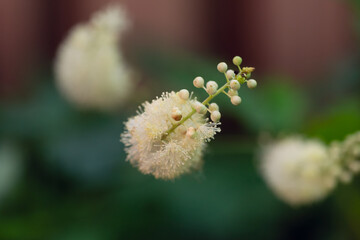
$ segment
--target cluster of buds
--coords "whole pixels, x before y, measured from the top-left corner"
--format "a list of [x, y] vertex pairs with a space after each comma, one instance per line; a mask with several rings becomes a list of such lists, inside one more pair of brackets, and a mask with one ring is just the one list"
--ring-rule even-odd
[[[236, 105], [240, 104], [241, 98], [237, 95], [241, 85], [246, 83], [250, 89], [256, 87], [256, 81], [249, 79], [254, 68], [247, 67], [241, 68], [240, 65], [242, 61], [240, 57], [236, 57], [232, 60], [239, 70], [237, 74], [232, 70], [228, 70], [226, 64], [222, 62], [218, 64], [218, 70], [225, 75], [226, 81], [224, 85], [219, 88], [218, 84], [214, 81], [208, 81], [205, 86], [205, 80], [201, 77], [196, 77], [193, 81], [194, 86], [198, 88], [202, 88], [208, 93], [208, 97], [202, 102], [198, 101], [196, 97], [192, 97], [188, 90], [184, 89], [177, 92], [168, 92], [151, 102], [144, 102], [142, 111], [136, 116], [129, 119], [125, 124], [125, 132], [121, 135], [121, 140], [125, 145], [125, 150], [128, 154], [127, 159], [141, 171], [145, 174], [153, 174], [155, 178], [168, 179], [172, 179], [189, 172], [200, 168], [202, 164], [202, 155], [207, 143], [214, 138], [215, 134], [220, 132], [219, 123], [221, 116], [218, 105], [211, 100], [222, 92], [230, 97], [232, 104]], [[211, 123], [205, 115], [208, 111], [210, 114]]]
[[210, 95], [203, 103], [197, 102], [194, 105], [194, 109], [199, 113], [206, 113], [206, 110], [210, 112], [210, 117], [213, 122], [217, 122], [220, 120], [221, 116], [218, 105], [215, 103], [209, 103], [212, 98], [220, 93], [223, 93], [229, 97], [233, 105], [239, 105], [242, 101], [241, 97], [240, 97], [238, 92], [242, 85], [246, 83], [249, 89], [254, 89], [257, 85], [257, 81], [251, 78], [251, 73], [256, 69], [252, 67], [241, 67], [242, 58], [236, 55], [233, 59], [233, 63], [238, 69], [236, 74], [234, 70], [228, 68], [227, 64], [224, 62], [220, 62], [217, 66], [217, 70], [225, 75], [226, 83], [220, 89], [215, 81], [208, 81], [205, 86], [205, 79], [199, 76], [193, 80], [193, 85], [197, 88], [202, 88]]
[[335, 170], [335, 173], [339, 180], [345, 183], [350, 182], [354, 175], [360, 172], [360, 131], [350, 135], [346, 137], [346, 139], [342, 142], [336, 142], [338, 141], [332, 142], [329, 150], [330, 154], [331, 161], [335, 163], [337, 167]]

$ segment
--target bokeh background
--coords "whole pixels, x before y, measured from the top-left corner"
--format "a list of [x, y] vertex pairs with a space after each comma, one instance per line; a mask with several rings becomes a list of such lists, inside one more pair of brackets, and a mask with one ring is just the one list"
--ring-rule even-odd
[[[103, 113], [79, 110], [63, 98], [54, 84], [53, 63], [57, 48], [73, 25], [88, 19], [93, 12], [107, 5], [111, 1], [99, 0], [1, 0], [0, 6], [0, 239], [8, 240], [45, 239], [53, 240], [152, 239], [360, 239], [360, 179], [356, 178], [349, 185], [341, 185], [325, 200], [307, 207], [293, 208], [278, 200], [268, 188], [260, 176], [257, 155], [259, 137], [265, 134], [276, 136], [292, 133], [298, 133], [326, 141], [341, 140], [348, 134], [360, 129], [360, 0], [251, 0], [195, 0], [129, 0], [119, 1], [127, 10], [132, 26], [121, 45], [127, 61], [136, 72], [138, 86], [133, 98], [121, 109], [114, 113]], [[257, 67], [253, 77], [259, 82], [256, 90], [241, 89], [242, 105], [235, 107], [223, 96], [217, 100], [222, 110], [222, 131], [208, 147], [203, 171], [168, 182], [143, 175], [125, 161], [125, 154], [119, 138], [125, 120], [134, 114], [138, 104], [159, 95], [164, 91], [188, 88], [201, 96], [201, 92], [192, 87], [193, 78], [200, 75], [207, 79], [221, 80], [223, 76], [216, 71], [216, 65], [220, 60], [230, 63], [234, 55], [242, 55], [245, 65]]]

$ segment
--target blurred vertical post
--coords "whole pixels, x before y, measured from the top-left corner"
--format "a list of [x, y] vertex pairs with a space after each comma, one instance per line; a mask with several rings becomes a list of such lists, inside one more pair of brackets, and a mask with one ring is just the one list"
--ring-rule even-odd
[[301, 81], [305, 81], [319, 75], [331, 67], [339, 60], [352, 53], [355, 47], [355, 39], [353, 35], [351, 19], [351, 14], [346, 1], [341, 1], [321, 0], [317, 1], [307, 0], [296, 0], [292, 1], [280, 0], [273, 0], [267, 1], [256, 0], [252, 1], [241, 1], [238, 6], [239, 16], [239, 25], [236, 36], [236, 40], [243, 43], [237, 45], [238, 51], [243, 53], [248, 58], [267, 73], [278, 73], [287, 74], [296, 78], [301, 78]]
[[40, 10], [39, 0], [34, 0], [30, 1], [26, 0], [6, 0], [4, 1], [0, 1], [0, 31], [1, 35], [0, 40], [0, 95], [2, 98], [6, 96], [12, 95], [19, 90], [23, 88], [25, 81], [28, 81], [25, 76], [30, 72], [31, 67], [36, 61], [35, 57], [37, 54], [37, 45], [41, 36], [40, 31], [40, 19], [39, 8]]

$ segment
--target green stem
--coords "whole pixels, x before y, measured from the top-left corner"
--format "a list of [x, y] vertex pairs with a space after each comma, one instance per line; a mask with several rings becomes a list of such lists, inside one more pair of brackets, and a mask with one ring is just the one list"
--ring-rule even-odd
[[[161, 140], [165, 140], [168, 135], [173, 132], [176, 128], [182, 124], [187, 120], [193, 116], [196, 112], [196, 111], [194, 108], [187, 116], [183, 117], [180, 121], [176, 123], [168, 130], [163, 134]], [[201, 103], [204, 105], [208, 105], [211, 100], [222, 92], [229, 86], [229, 82], [225, 83], [220, 89], [218, 89], [216, 93], [212, 95], [210, 95]]]

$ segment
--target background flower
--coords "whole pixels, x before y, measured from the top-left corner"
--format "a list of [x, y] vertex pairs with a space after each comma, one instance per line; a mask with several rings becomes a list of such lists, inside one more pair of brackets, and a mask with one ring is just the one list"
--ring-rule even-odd
[[263, 175], [268, 184], [280, 198], [292, 205], [308, 204], [319, 200], [325, 197], [336, 184], [336, 177], [332, 170], [337, 167], [336, 163], [331, 161], [327, 146], [319, 141], [313, 140], [306, 140], [300, 137], [294, 136], [270, 143], [263, 147], [261, 155], [261, 167]]
[[128, 27], [128, 20], [123, 9], [117, 5], [111, 5], [104, 9], [93, 14], [93, 15], [88, 23], [82, 23], [73, 27], [69, 34], [60, 47], [57, 56], [55, 67], [58, 85], [63, 94], [71, 101], [80, 107], [101, 110], [113, 110], [124, 104], [124, 102], [131, 92], [131, 89], [134, 83], [129, 69], [125, 63], [121, 52], [118, 46], [118, 42], [123, 32]]

